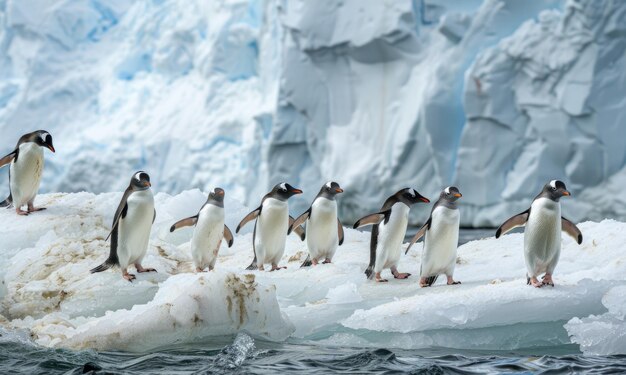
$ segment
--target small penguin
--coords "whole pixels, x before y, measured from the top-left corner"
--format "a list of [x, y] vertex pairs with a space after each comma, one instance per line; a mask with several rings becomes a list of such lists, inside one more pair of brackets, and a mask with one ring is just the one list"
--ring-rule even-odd
[[[19, 140], [15, 149], [10, 153], [0, 159], [0, 167], [10, 163], [9, 176], [10, 193], [8, 198], [0, 203], [0, 207], [9, 207], [12, 203], [18, 215], [27, 215], [33, 212], [46, 209], [41, 207], [38, 208], [34, 207], [34, 200], [38, 192], [43, 171], [44, 163], [43, 147], [47, 148], [54, 153], [55, 151], [52, 140], [52, 136], [46, 130], [40, 130], [23, 135]], [[27, 204], [27, 212], [20, 209]]]
[[442, 191], [438, 200], [433, 207], [429, 218], [412, 239], [405, 253], [406, 254], [414, 243], [425, 235], [420, 270], [420, 287], [432, 286], [440, 274], [446, 274], [448, 286], [462, 283], [453, 279], [453, 274], [456, 263], [460, 220], [460, 216], [456, 201], [462, 196], [457, 187], [449, 186]]
[[106, 261], [101, 265], [90, 270], [91, 273], [102, 272], [117, 264], [121, 267], [123, 278], [131, 282], [136, 278], [134, 274], [128, 274], [127, 267], [134, 264], [138, 272], [156, 272], [155, 268], [142, 268], [141, 262], [146, 253], [149, 242], [149, 238], [152, 225], [156, 217], [156, 211], [154, 207], [154, 199], [151, 189], [150, 177], [146, 172], [140, 171], [134, 174], [122, 197], [114, 216], [112, 230], [106, 239], [111, 238], [110, 254]]
[[333, 257], [337, 247], [342, 245], [344, 238], [343, 227], [337, 216], [337, 208], [336, 195], [343, 192], [343, 191], [337, 182], [328, 182], [321, 189], [308, 210], [299, 216], [289, 227], [288, 234], [295, 228], [308, 221], [305, 228], [305, 234], [309, 255], [300, 267], [306, 267], [312, 265], [317, 265], [320, 260], [324, 263], [331, 263]]
[[[264, 264], [272, 264], [271, 272], [285, 267], [278, 267], [278, 263], [282, 257], [284, 252], [287, 233], [289, 226], [294, 220], [289, 214], [288, 205], [287, 200], [294, 195], [303, 193], [300, 189], [297, 189], [286, 183], [276, 184], [270, 192], [263, 197], [261, 205], [244, 217], [235, 230], [237, 234], [247, 222], [256, 219], [253, 235], [253, 241], [254, 261], [245, 269], [250, 270], [257, 269], [264, 270]], [[296, 227], [295, 231], [303, 241], [305, 237], [304, 230], [300, 227]]]
[[[529, 209], [508, 219], [497, 229], [496, 238], [517, 227], [526, 226], [524, 237], [524, 251], [527, 270], [527, 284], [539, 287], [546, 285], [554, 286], [552, 276], [559, 259], [561, 248], [561, 231], [566, 231], [578, 244], [582, 243], [583, 237], [581, 232], [573, 223], [561, 216], [560, 197], [571, 195], [562, 181], [553, 180], [544, 186], [541, 192], [534, 199]], [[536, 278], [545, 272], [541, 282]]]
[[196, 267], [196, 272], [203, 272], [208, 267], [210, 271], [213, 271], [223, 237], [227, 240], [229, 248], [233, 243], [233, 236], [231, 231], [224, 223], [225, 219], [224, 208], [224, 190], [220, 188], [216, 188], [210, 193], [206, 202], [202, 207], [197, 215], [179, 221], [170, 227], [170, 233], [182, 227], [195, 225], [191, 246], [191, 251], [193, 260]]
[[368, 225], [373, 225], [371, 234], [370, 253], [370, 261], [365, 273], [370, 280], [374, 275], [377, 282], [387, 282], [388, 280], [382, 278], [381, 273], [383, 269], [390, 268], [394, 278], [401, 279], [409, 278], [410, 274], [398, 272], [397, 266], [401, 253], [401, 246], [406, 233], [409, 210], [412, 205], [419, 202], [428, 203], [431, 201], [421, 195], [414, 189], [406, 188], [399, 191], [387, 199], [379, 212], [365, 216], [357, 221], [354, 225], [354, 229]]

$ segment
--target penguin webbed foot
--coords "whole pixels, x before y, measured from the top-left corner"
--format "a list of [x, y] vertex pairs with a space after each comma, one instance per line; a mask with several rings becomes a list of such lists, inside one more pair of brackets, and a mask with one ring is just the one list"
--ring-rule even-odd
[[137, 272], [141, 273], [150, 272], [157, 272], [156, 269], [152, 268], [145, 268], [138, 264], [135, 265]]
[[285, 266], [279, 267], [275, 265], [272, 265], [272, 269], [271, 267], [270, 272], [279, 271], [277, 270], [286, 269], [288, 268]]
[[412, 275], [409, 273], [399, 273], [399, 272], [396, 274], [394, 274], [394, 278], [397, 279], [407, 279], [407, 278]]
[[46, 210], [46, 208], [44, 207], [37, 207], [29, 206], [28, 209], [28, 213], [30, 213], [40, 211]]
[[447, 285], [458, 285], [462, 283], [459, 281], [455, 281], [452, 276], [447, 276]]
[[326, 264], [330, 264], [331, 262], [331, 260], [327, 258], [328, 259], [326, 259], [321, 263]]
[[16, 213], [21, 216], [28, 216], [29, 214], [29, 212], [28, 211], [24, 211], [19, 208], [16, 208]]
[[388, 280], [383, 278], [382, 277], [379, 271], [375, 274], [375, 278], [376, 282], [383, 283], [388, 282]]
[[123, 274], [123, 278], [127, 280], [132, 283], [132, 281], [136, 279], [136, 276], [134, 274], [130, 274], [126, 273], [128, 274]]
[[541, 282], [535, 277], [531, 277], [529, 280], [529, 285], [531, 285], [537, 288], [541, 288], [544, 284]]
[[543, 276], [541, 284], [544, 285], [546, 285], [554, 287], [554, 283], [551, 275], [547, 274]]

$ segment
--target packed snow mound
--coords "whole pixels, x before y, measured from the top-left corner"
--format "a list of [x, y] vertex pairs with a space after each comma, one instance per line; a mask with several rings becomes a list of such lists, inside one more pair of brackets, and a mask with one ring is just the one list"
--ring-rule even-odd
[[[0, 252], [0, 277], [3, 283], [0, 324], [9, 329], [26, 329], [37, 344], [54, 347], [112, 349], [139, 351], [233, 335], [243, 330], [255, 338], [332, 346], [415, 348], [443, 347], [473, 349], [515, 349], [571, 343], [570, 338], [588, 350], [571, 328], [578, 316], [586, 325], [594, 316], [620, 322], [623, 310], [618, 299], [619, 286], [626, 285], [625, 223], [610, 220], [578, 224], [585, 238], [581, 246], [564, 234], [562, 255], [554, 276], [557, 287], [537, 289], [526, 285], [522, 233], [471, 242], [459, 247], [455, 277], [464, 284], [450, 287], [440, 280], [432, 288], [420, 288], [418, 284], [422, 246], [418, 244], [399, 262], [400, 271], [413, 273], [408, 280], [396, 280], [385, 270], [390, 282], [382, 284], [367, 280], [363, 273], [368, 263], [370, 234], [345, 228], [345, 243], [339, 248], [332, 264], [299, 268], [306, 257], [306, 244], [293, 234], [287, 237], [286, 252], [280, 264], [289, 268], [276, 272], [244, 271], [253, 257], [250, 228], [235, 237], [232, 248], [222, 245], [215, 272], [195, 274], [190, 252], [191, 227], [170, 233], [168, 229], [174, 221], [196, 214], [206, 198], [198, 189], [172, 196], [157, 193], [155, 200], [157, 214], [144, 266], [157, 268], [158, 273], [140, 273], [132, 284], [122, 278], [118, 268], [91, 275], [87, 270], [101, 263], [109, 253], [109, 243], [104, 241], [121, 193], [92, 194], [88, 193], [41, 195], [35, 203], [48, 209], [22, 218], [10, 210], [0, 210]], [[226, 191], [226, 223], [233, 229], [249, 209], [230, 197]]]
[[[566, 215], [575, 220], [626, 217], [626, 200], [603, 189], [608, 185], [622, 187], [626, 180], [626, 150], [623, 132], [626, 85], [626, 3], [621, 1], [415, 0], [377, 2], [345, 1], [261, 0], [124, 2], [117, 0], [72, 1], [0, 0], [0, 153], [9, 152], [21, 134], [42, 127], [52, 132], [58, 153], [48, 156], [42, 191], [117, 191], [125, 188], [128, 176], [140, 168], [149, 172], [156, 188], [173, 194], [192, 188], [222, 187], [251, 207], [275, 183], [286, 180], [306, 191], [292, 203], [301, 212], [325, 181], [337, 180], [347, 191], [339, 202], [343, 217], [354, 219], [379, 207], [387, 196], [408, 185], [433, 198], [445, 185], [458, 184], [469, 206], [461, 212], [463, 225], [496, 226], [510, 214], [526, 207], [544, 183], [554, 178], [563, 179], [574, 193], [572, 204], [563, 206]], [[414, 211], [413, 223], [423, 220], [427, 212]], [[7, 194], [7, 184], [0, 181], [0, 193]], [[6, 167], [0, 176], [6, 182]]]
[[621, 286], [610, 289], [602, 299], [602, 302], [609, 312], [599, 315], [593, 315], [583, 318], [572, 318], [565, 326], [573, 342], [579, 344], [585, 353], [597, 355], [605, 355], [626, 354], [626, 286]]

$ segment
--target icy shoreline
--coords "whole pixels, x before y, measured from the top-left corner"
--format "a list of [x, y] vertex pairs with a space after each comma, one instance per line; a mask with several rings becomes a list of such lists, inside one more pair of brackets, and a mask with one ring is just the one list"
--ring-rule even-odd
[[[170, 234], [167, 229], [177, 218], [195, 213], [205, 198], [199, 190], [192, 190], [174, 196], [156, 195], [157, 215], [145, 264], [160, 272], [140, 275], [134, 284], [123, 280], [117, 270], [91, 275], [87, 271], [108, 255], [108, 243], [104, 242], [119, 194], [53, 194], [38, 196], [38, 203], [49, 209], [22, 219], [9, 210], [0, 210], [0, 250], [3, 255], [0, 265], [2, 308], [6, 329], [28, 329], [34, 342], [43, 346], [82, 349], [145, 351], [164, 346], [233, 334], [242, 330], [259, 339], [277, 341], [294, 340], [327, 346], [426, 348], [434, 346], [471, 349], [509, 349], [578, 343], [583, 351], [596, 354], [625, 352], [624, 301], [614, 296], [623, 295], [626, 266], [626, 224], [610, 220], [580, 223], [585, 239], [580, 246], [564, 235], [562, 257], [555, 275], [556, 288], [536, 289], [525, 286], [521, 233], [470, 242], [460, 247], [456, 276], [464, 284], [452, 288], [439, 283], [432, 288], [421, 289], [417, 286], [421, 244], [401, 259], [400, 270], [413, 273], [412, 278], [379, 284], [366, 280], [362, 272], [368, 261], [369, 234], [347, 229], [345, 244], [339, 248], [334, 264], [300, 270], [307, 247], [294, 236], [289, 236], [283, 263], [289, 269], [274, 273], [243, 270], [252, 258], [251, 233], [236, 236], [233, 248], [222, 247], [215, 273], [193, 274], [189, 249], [190, 229]], [[226, 200], [226, 223], [232, 227], [248, 210], [235, 200]], [[615, 329], [607, 331], [609, 322]]]

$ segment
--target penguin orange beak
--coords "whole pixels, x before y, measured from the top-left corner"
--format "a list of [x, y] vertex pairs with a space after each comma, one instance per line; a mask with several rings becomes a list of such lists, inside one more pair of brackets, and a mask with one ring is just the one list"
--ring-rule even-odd
[[144, 186], [149, 187], [151, 187], [151, 183], [149, 181], [145, 181], [144, 184]]
[[571, 193], [568, 191], [564, 191], [563, 194], [565, 196], [571, 196]]
[[430, 200], [424, 197], [419, 198], [425, 203], [430, 203]]
[[53, 146], [48, 144], [49, 145], [46, 145], [48, 149], [54, 153], [55, 153], [55, 150]]
[[298, 189], [293, 189], [293, 193], [296, 194], [302, 194], [303, 192], [302, 190]]
[[222, 190], [220, 191], [218, 191], [218, 195], [220, 196], [224, 196], [224, 191]]
[[336, 193], [343, 193], [344, 191], [344, 190], [340, 188], [337, 188], [335, 189]]
[[462, 194], [458, 193], [456, 193], [455, 192], [454, 197], [458, 198], [462, 197]]

